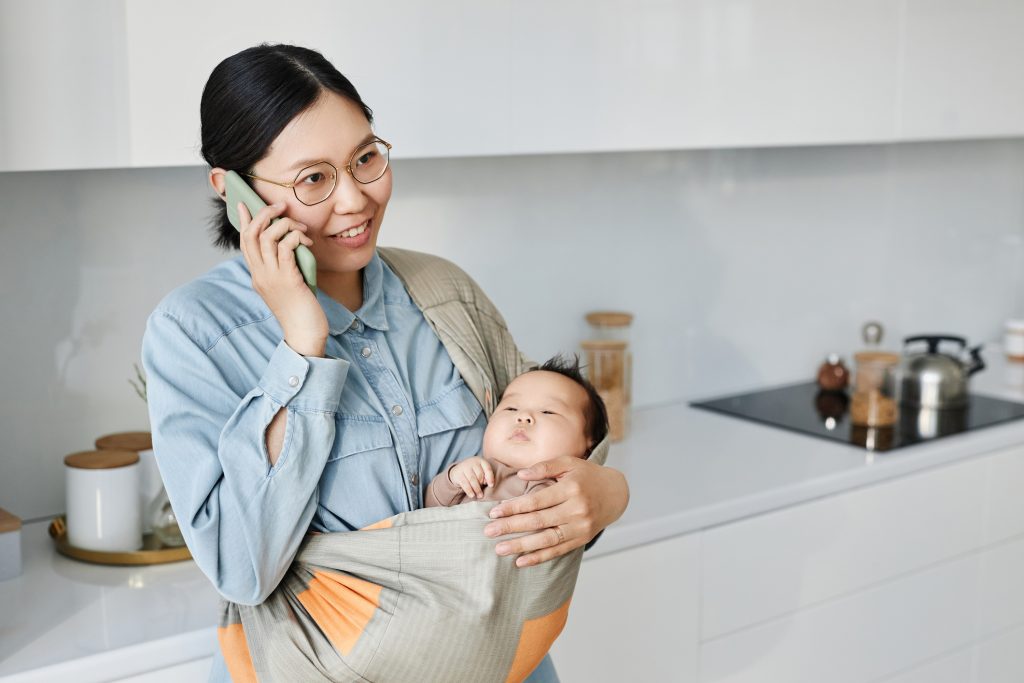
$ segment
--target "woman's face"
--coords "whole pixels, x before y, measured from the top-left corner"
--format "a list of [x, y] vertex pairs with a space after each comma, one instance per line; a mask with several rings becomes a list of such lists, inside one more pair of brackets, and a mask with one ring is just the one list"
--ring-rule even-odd
[[[254, 165], [253, 174], [276, 181], [291, 183], [301, 169], [320, 161], [328, 161], [338, 169], [337, 185], [327, 200], [311, 207], [299, 202], [292, 190], [259, 180], [252, 180], [254, 189], [267, 203], [282, 202], [286, 205], [285, 215], [307, 226], [319, 273], [356, 273], [367, 265], [374, 253], [379, 232], [392, 188], [392, 176], [390, 166], [381, 178], [369, 184], [360, 184], [345, 170], [354, 152], [374, 137], [371, 128], [360, 107], [340, 95], [327, 91], [318, 102], [292, 120], [275, 139], [265, 157]], [[363, 225], [367, 227], [361, 234], [350, 237], [340, 235]]]

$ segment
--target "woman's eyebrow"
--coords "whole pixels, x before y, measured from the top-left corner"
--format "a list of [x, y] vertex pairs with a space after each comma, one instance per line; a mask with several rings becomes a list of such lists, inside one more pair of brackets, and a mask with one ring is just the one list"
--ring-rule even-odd
[[[296, 170], [297, 171], [325, 160], [322, 156], [318, 158], [309, 158], [298, 161], [286, 169], [288, 171]], [[352, 148], [353, 153], [361, 147], [376, 138], [375, 134], [371, 132]]]

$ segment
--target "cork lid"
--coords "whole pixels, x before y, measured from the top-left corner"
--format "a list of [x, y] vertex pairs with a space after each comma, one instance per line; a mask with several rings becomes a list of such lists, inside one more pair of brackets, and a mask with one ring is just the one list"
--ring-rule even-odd
[[627, 346], [627, 342], [618, 340], [585, 340], [581, 342], [581, 346], [584, 350], [599, 351], [613, 351], [624, 350]]
[[95, 440], [95, 449], [104, 450], [144, 451], [152, 449], [152, 437], [150, 432], [146, 431], [140, 431], [136, 432], [122, 432], [101, 436]]
[[895, 353], [882, 351], [870, 350], [854, 353], [855, 362], [859, 364], [871, 364], [887, 366], [893, 366], [899, 363], [901, 356]]
[[633, 314], [627, 312], [607, 311], [596, 311], [585, 314], [586, 319], [589, 324], [602, 327], [622, 327], [629, 326], [633, 319]]
[[21, 519], [9, 512], [1, 508], [0, 509], [0, 533], [5, 533], [15, 531], [22, 527]]
[[139, 455], [136, 451], [116, 450], [99, 450], [95, 451], [86, 451], [70, 454], [63, 459], [66, 466], [79, 469], [113, 469], [133, 465], [139, 461]]

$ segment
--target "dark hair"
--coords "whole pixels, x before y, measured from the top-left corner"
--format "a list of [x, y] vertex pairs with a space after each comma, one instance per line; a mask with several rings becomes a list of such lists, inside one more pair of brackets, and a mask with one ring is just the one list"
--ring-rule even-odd
[[[201, 128], [201, 154], [210, 166], [250, 173], [254, 164], [265, 156], [273, 141], [292, 119], [317, 102], [326, 91], [337, 93], [360, 107], [372, 125], [372, 111], [362, 100], [351, 82], [317, 51], [297, 46], [260, 44], [226, 58], [214, 68], [204, 88], [200, 106]], [[228, 220], [224, 201], [216, 197], [211, 226], [215, 245], [226, 249], [239, 248], [239, 234]]]
[[588, 457], [593, 448], [605, 438], [609, 429], [606, 405], [596, 389], [583, 375], [581, 371], [579, 355], [574, 354], [571, 360], [558, 354], [529, 371], [544, 371], [553, 372], [564, 376], [577, 383], [586, 391], [588, 398], [588, 404], [584, 410], [585, 426], [585, 433], [592, 443], [587, 452]]

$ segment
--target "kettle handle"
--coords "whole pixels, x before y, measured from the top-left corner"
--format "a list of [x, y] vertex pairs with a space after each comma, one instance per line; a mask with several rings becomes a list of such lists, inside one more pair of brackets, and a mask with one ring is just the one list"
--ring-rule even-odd
[[969, 376], [985, 368], [986, 366], [981, 356], [981, 352], [982, 346], [980, 345], [970, 350], [971, 360], [971, 364], [967, 370], [967, 375]]
[[[916, 342], [923, 341], [928, 344], [928, 352], [934, 354], [938, 352], [939, 344], [944, 341], [955, 342], [961, 346], [961, 350], [967, 347], [967, 342], [965, 338], [957, 336], [945, 335], [918, 335], [904, 338], [904, 347]], [[980, 355], [978, 359], [980, 362]]]

